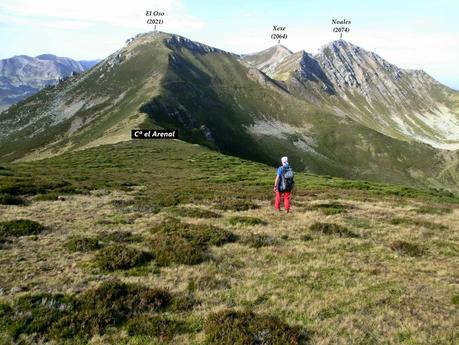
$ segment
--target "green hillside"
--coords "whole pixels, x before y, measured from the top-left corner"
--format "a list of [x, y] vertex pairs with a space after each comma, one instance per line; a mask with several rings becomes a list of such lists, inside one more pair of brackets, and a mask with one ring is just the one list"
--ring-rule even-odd
[[3, 344], [219, 344], [343, 344], [455, 344], [459, 336], [455, 322], [459, 297], [455, 272], [459, 250], [459, 199], [448, 192], [297, 173], [291, 214], [274, 214], [272, 187], [275, 171], [272, 167], [220, 154], [210, 149], [176, 140], [164, 141], [132, 141], [100, 146], [37, 161], [0, 165], [0, 338]]
[[456, 191], [459, 177], [457, 173], [458, 153], [439, 150], [414, 141], [409, 143], [384, 135], [348, 117], [338, 116], [331, 108], [319, 106], [288, 92], [283, 85], [259, 71], [240, 62], [237, 56], [178, 36], [161, 33], [146, 33], [138, 36], [93, 69], [58, 86], [41, 92], [1, 114], [0, 122], [4, 135], [0, 137], [0, 157], [1, 161], [28, 160], [47, 157], [69, 151], [129, 140], [130, 129], [140, 127], [154, 128], [159, 126], [179, 129], [181, 139], [210, 147], [220, 152], [273, 165], [280, 156], [287, 154], [296, 162], [296, 168], [313, 173], [425, 187], [442, 188]]

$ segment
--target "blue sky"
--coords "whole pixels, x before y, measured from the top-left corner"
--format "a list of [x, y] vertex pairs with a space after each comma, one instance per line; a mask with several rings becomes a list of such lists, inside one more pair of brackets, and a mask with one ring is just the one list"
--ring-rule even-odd
[[332, 1], [300, 1], [286, 0], [282, 1], [238, 0], [221, 2], [202, 0], [134, 0], [122, 2], [87, 0], [68, 2], [60, 0], [3, 0], [0, 4], [0, 59], [22, 54], [35, 56], [44, 53], [48, 53], [80, 59], [103, 58], [121, 47], [127, 38], [152, 29], [146, 22], [145, 11], [158, 9], [167, 12], [161, 30], [180, 34], [195, 40], [236, 53], [247, 53], [262, 50], [274, 44], [270, 37], [273, 25], [287, 26], [288, 39], [282, 43], [293, 51], [304, 50], [314, 54], [322, 45], [340, 37], [332, 30], [331, 19], [351, 19], [350, 32], [345, 34], [344, 38], [364, 48], [375, 52], [392, 63], [404, 68], [423, 69], [437, 79], [449, 86], [459, 89], [459, 26], [459, 0], [375, 1], [355, 1], [350, 0]]

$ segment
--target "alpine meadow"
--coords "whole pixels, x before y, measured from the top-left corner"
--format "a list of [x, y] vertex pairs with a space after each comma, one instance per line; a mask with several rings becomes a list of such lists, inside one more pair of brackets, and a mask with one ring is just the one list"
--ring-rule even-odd
[[[80, 74], [74, 74], [10, 106], [0, 114], [0, 344], [187, 344], [192, 345], [377, 344], [459, 344], [459, 92], [443, 85], [423, 71], [402, 69], [373, 53], [342, 39], [324, 45], [317, 53], [293, 52], [279, 44], [257, 53], [237, 55], [173, 34], [156, 31], [136, 35], [117, 51]], [[290, 214], [274, 212], [273, 181], [282, 156], [287, 156], [295, 172]], [[173, 129], [179, 132], [179, 139], [131, 140], [131, 129]]]

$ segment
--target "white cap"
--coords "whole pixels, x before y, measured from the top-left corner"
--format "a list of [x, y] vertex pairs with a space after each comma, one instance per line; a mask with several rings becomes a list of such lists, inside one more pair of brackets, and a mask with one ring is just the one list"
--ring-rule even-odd
[[288, 157], [285, 156], [281, 158], [281, 161], [283, 165], [286, 163], [288, 163]]

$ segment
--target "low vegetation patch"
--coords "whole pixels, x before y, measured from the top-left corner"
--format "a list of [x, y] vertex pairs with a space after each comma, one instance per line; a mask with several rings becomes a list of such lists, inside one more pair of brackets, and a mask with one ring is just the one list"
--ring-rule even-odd
[[188, 291], [205, 290], [223, 289], [223, 288], [227, 289], [231, 287], [230, 281], [227, 279], [218, 276], [216, 272], [211, 272], [198, 277], [194, 277], [194, 278], [189, 280], [187, 288]]
[[203, 262], [206, 257], [206, 250], [205, 246], [194, 243], [176, 234], [158, 234], [153, 237], [152, 244], [152, 250], [156, 263], [161, 266], [168, 266], [174, 264], [194, 265]]
[[126, 206], [121, 208], [123, 208], [125, 212], [137, 212], [154, 214], [158, 213], [161, 209], [161, 206], [154, 200], [148, 197], [141, 195], [136, 195], [132, 201], [126, 201]]
[[184, 323], [165, 317], [161, 315], [152, 315], [144, 314], [133, 318], [127, 322], [126, 327], [129, 336], [148, 336], [157, 337], [161, 341], [169, 341], [177, 334], [181, 333], [185, 330]]
[[155, 214], [161, 211], [162, 207], [164, 207], [158, 200], [147, 195], [142, 194], [138, 194], [132, 199], [116, 199], [111, 201], [110, 204], [112, 205], [123, 213], [131, 213], [135, 212], [140, 213]]
[[391, 244], [391, 249], [403, 255], [405, 255], [415, 257], [425, 254], [425, 249], [421, 246], [415, 243], [412, 243], [404, 241], [396, 241]]
[[162, 311], [170, 305], [173, 296], [166, 290], [155, 288], [148, 288], [140, 285], [123, 283], [117, 280], [110, 280], [99, 285], [98, 287], [90, 289], [80, 296], [78, 306], [76, 311], [67, 317], [62, 318], [50, 329], [55, 338], [71, 338], [79, 336], [84, 338], [99, 334], [103, 334], [107, 327], [120, 326], [132, 317], [137, 314], [149, 311], [154, 312]]
[[459, 295], [454, 295], [451, 299], [452, 304], [455, 305], [459, 305]]
[[124, 191], [132, 191], [133, 189], [133, 187], [138, 186], [138, 184], [134, 182], [130, 181], [127, 181], [119, 183], [119, 189], [120, 189]]
[[277, 245], [278, 244], [277, 240], [270, 236], [266, 234], [262, 234], [258, 233], [257, 234], [251, 233], [244, 237], [242, 241], [243, 244], [254, 248], [258, 248]]
[[349, 207], [339, 203], [335, 202], [332, 203], [316, 204], [312, 206], [314, 209], [318, 209], [322, 211], [324, 214], [328, 215], [332, 215], [336, 214], [345, 213]]
[[209, 210], [206, 210], [194, 207], [178, 207], [180, 208], [175, 208], [170, 211], [175, 215], [182, 217], [199, 218], [209, 219], [210, 218], [218, 218], [222, 217], [220, 214]]
[[37, 179], [34, 175], [34, 177], [17, 177], [11, 178], [0, 185], [0, 193], [5, 193], [15, 195], [32, 195], [53, 193], [62, 194], [79, 194], [88, 192], [87, 188], [77, 188], [67, 181], [63, 181], [55, 180], [51, 181], [47, 179], [40, 179], [42, 176]]
[[96, 250], [102, 248], [101, 243], [99, 238], [93, 237], [71, 237], [66, 243], [66, 248], [72, 252], [87, 252]]
[[3, 205], [21, 205], [26, 204], [26, 200], [24, 198], [14, 195], [6, 193], [0, 193], [0, 204]]
[[173, 235], [181, 237], [194, 244], [199, 245], [213, 245], [220, 246], [226, 243], [237, 241], [237, 236], [230, 231], [206, 224], [195, 224], [185, 223], [173, 218], [169, 218], [151, 229], [151, 232], [158, 234]]
[[13, 178], [4, 182], [0, 187], [0, 193], [6, 193], [16, 195], [35, 195], [41, 193], [45, 193], [51, 189], [57, 188], [57, 187], [65, 185], [65, 183], [47, 182], [37, 182], [30, 178]]
[[256, 217], [242, 216], [234, 216], [229, 219], [229, 223], [232, 225], [240, 224], [253, 226], [256, 225], [265, 225], [269, 224], [265, 221], [261, 219]]
[[195, 305], [200, 303], [195, 299], [195, 298], [193, 294], [188, 294], [184, 293], [175, 295], [172, 301], [170, 306], [170, 310], [174, 312], [182, 312], [191, 310]]
[[422, 220], [406, 218], [397, 217], [391, 219], [390, 222], [393, 225], [412, 225], [422, 227], [433, 230], [446, 230], [449, 228], [448, 227], [442, 224], [436, 223], [431, 222]]
[[45, 226], [37, 222], [30, 220], [22, 219], [15, 220], [5, 221], [0, 222], [0, 238], [5, 238], [10, 236], [12, 237], [16, 237], [32, 235], [36, 235], [40, 233], [45, 230]]
[[364, 218], [360, 218], [350, 217], [346, 219], [346, 221], [350, 226], [355, 228], [370, 229], [372, 228], [372, 224], [370, 220], [371, 219]]
[[274, 345], [290, 345], [305, 344], [309, 343], [307, 333], [301, 328], [289, 325], [274, 316], [263, 315], [259, 315], [249, 311], [240, 311], [224, 310], [219, 312], [211, 314], [204, 323], [204, 329], [206, 336], [206, 344], [213, 345], [255, 345], [259, 344]]
[[71, 314], [74, 310], [76, 306], [76, 300], [70, 297], [59, 294], [55, 295], [49, 294], [40, 294], [38, 295], [22, 296], [16, 300], [13, 306], [3, 305], [0, 309], [3, 309], [3, 314], [0, 310], [0, 324], [5, 331], [15, 340], [22, 334], [30, 334], [47, 335], [52, 325], [62, 318]]
[[312, 241], [313, 239], [314, 238], [310, 235], [308, 234], [304, 234], [300, 236], [300, 240], [307, 242], [308, 241]]
[[328, 235], [332, 235], [342, 237], [346, 237], [355, 238], [359, 237], [359, 236], [345, 227], [341, 225], [333, 223], [324, 223], [316, 222], [310, 226], [310, 230], [314, 232], [323, 234]]
[[33, 199], [35, 201], [55, 201], [59, 200], [59, 196], [61, 196], [57, 193], [48, 193], [44, 194], [40, 194], [36, 195]]
[[205, 224], [194, 224], [184, 223], [174, 218], [169, 218], [151, 229], [154, 234], [152, 241], [152, 251], [158, 264], [164, 266], [175, 264], [181, 264], [192, 265], [197, 264], [205, 260], [208, 245], [213, 245], [220, 246], [229, 242], [234, 242], [237, 238], [234, 234], [226, 230]]
[[112, 224], [110, 225], [117, 224], [133, 224], [135, 220], [135, 217], [130, 216], [120, 213], [122, 214], [113, 214], [111, 215], [107, 218], [98, 220], [96, 224], [106, 224], [104, 225]]
[[101, 232], [99, 237], [102, 242], [113, 242], [117, 243], [128, 242], [134, 242], [141, 239], [140, 236], [134, 236], [130, 231], [126, 231], [117, 230], [113, 231], [105, 231]]
[[150, 253], [142, 251], [122, 245], [111, 245], [102, 249], [97, 253], [96, 258], [96, 262], [99, 268], [108, 271], [113, 271], [119, 269], [126, 270], [138, 266], [140, 266], [152, 260], [152, 256]]
[[113, 199], [115, 200], [111, 200], [110, 203], [111, 205], [119, 209], [127, 208], [128, 207], [134, 203], [134, 201], [133, 200], [117, 199]]
[[453, 212], [452, 208], [442, 207], [430, 207], [425, 206], [414, 209], [413, 211], [419, 214], [431, 214], [440, 215], [449, 214]]
[[244, 199], [238, 199], [224, 198], [226, 199], [219, 200], [216, 206], [218, 209], [226, 211], [246, 211], [252, 209], [258, 209], [259, 207], [258, 205], [248, 200]]
[[0, 175], [7, 176], [11, 176], [15, 174], [12, 171], [5, 167], [0, 165]]
[[131, 205], [127, 208], [132, 212], [157, 213], [163, 208], [168, 207], [174, 207], [180, 204], [192, 202], [192, 196], [197, 194], [195, 192], [189, 193], [185, 190], [185, 186], [180, 192], [178, 191], [171, 190], [165, 189], [161, 189], [157, 184], [154, 186], [155, 192], [151, 194], [151, 190], [143, 191], [139, 192], [134, 198]]

